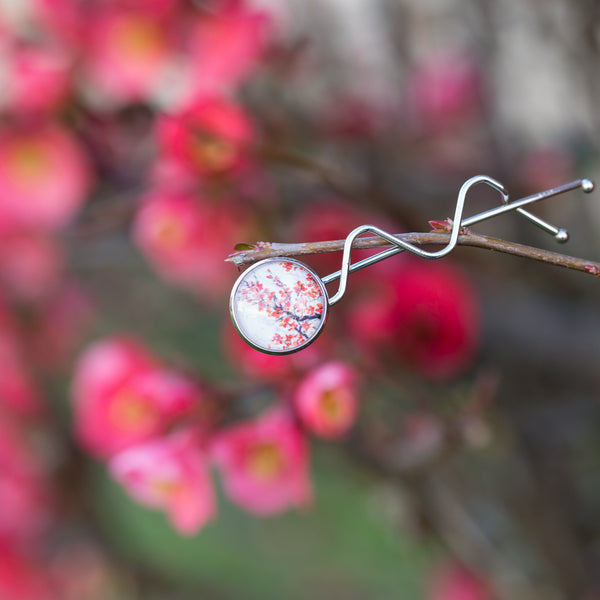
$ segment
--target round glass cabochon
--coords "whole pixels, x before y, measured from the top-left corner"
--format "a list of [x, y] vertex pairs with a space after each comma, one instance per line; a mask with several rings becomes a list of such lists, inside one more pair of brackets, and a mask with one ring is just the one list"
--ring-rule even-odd
[[318, 276], [304, 264], [293, 259], [273, 258], [261, 261], [246, 270], [237, 281], [231, 293], [230, 309], [234, 325], [242, 337], [252, 346], [267, 353], [278, 354], [290, 353], [300, 349], [311, 343], [320, 332], [326, 320], [328, 303], [327, 293], [324, 285]]

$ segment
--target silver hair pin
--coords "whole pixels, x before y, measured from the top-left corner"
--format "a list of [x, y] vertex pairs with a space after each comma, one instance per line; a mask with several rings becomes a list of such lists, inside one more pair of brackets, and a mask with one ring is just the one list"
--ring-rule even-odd
[[[344, 245], [341, 270], [321, 278], [310, 268], [298, 260], [285, 257], [269, 258], [256, 263], [243, 272], [234, 285], [230, 297], [230, 311], [233, 323], [240, 336], [251, 346], [263, 352], [277, 355], [295, 352], [311, 344], [321, 332], [327, 320], [328, 307], [338, 303], [345, 293], [349, 274], [405, 251], [427, 259], [437, 259], [446, 256], [456, 247], [461, 228], [470, 226], [510, 211], [516, 211], [540, 228], [553, 235], [558, 242], [563, 243], [569, 239], [568, 232], [548, 223], [523, 208], [528, 205], [579, 188], [588, 193], [594, 189], [594, 183], [588, 179], [579, 179], [515, 201], [510, 202], [507, 191], [501, 183], [486, 175], [478, 175], [467, 180], [459, 191], [448, 244], [438, 251], [428, 251], [394, 236], [372, 225], [363, 225], [353, 230], [347, 237]], [[502, 205], [468, 218], [462, 218], [466, 196], [471, 187], [484, 182], [502, 195]], [[391, 247], [352, 265], [350, 256], [355, 239], [368, 231], [390, 242]], [[325, 286], [340, 279], [338, 291], [330, 298]]]

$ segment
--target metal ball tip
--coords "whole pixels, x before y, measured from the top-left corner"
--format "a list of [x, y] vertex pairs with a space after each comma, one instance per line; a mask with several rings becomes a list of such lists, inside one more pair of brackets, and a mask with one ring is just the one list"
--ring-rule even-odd
[[581, 181], [581, 185], [582, 189], [585, 193], [589, 193], [593, 191], [595, 186], [594, 182], [589, 179], [582, 179]]
[[566, 243], [569, 239], [569, 234], [567, 230], [563, 229], [559, 229], [555, 235], [556, 236], [554, 236], [557, 242], [562, 243]]

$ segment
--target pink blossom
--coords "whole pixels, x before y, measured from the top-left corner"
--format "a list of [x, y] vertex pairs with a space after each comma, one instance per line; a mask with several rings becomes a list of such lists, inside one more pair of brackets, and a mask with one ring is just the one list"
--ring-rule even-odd
[[143, 505], [164, 511], [173, 525], [180, 533], [190, 535], [195, 533], [214, 517], [216, 510], [214, 494], [205, 457], [190, 432], [179, 432], [168, 437], [157, 439], [131, 447], [114, 456], [109, 463], [110, 471], [114, 478], [121, 483], [132, 497]]
[[186, 193], [157, 191], [146, 198], [135, 219], [133, 235], [138, 246], [149, 261], [164, 279], [192, 290], [202, 297], [209, 300], [219, 297], [232, 282], [232, 275], [223, 265], [223, 259], [231, 250], [242, 235], [244, 224], [240, 222], [240, 216], [229, 207], [212, 205], [208, 201]]
[[157, 130], [158, 142], [163, 155], [173, 161], [183, 170], [203, 176], [221, 175], [241, 166], [247, 159], [247, 155], [255, 136], [254, 128], [245, 111], [239, 106], [224, 98], [216, 97], [206, 97], [196, 101], [186, 109], [178, 113], [164, 116], [158, 121]]
[[480, 322], [480, 311], [475, 292], [470, 282], [462, 272], [448, 263], [419, 265], [413, 263], [401, 265], [391, 279], [381, 282], [361, 299], [354, 302], [349, 311], [349, 327], [366, 352], [377, 352], [396, 357], [406, 365], [425, 377], [441, 379], [456, 376], [467, 367], [473, 358], [479, 342]]
[[5, 98], [0, 101], [17, 114], [47, 114], [57, 109], [65, 99], [69, 91], [71, 70], [71, 59], [65, 50], [55, 46], [47, 45], [42, 47], [31, 46], [16, 49], [9, 56], [7, 81], [5, 91]]
[[297, 353], [289, 355], [270, 355], [254, 349], [245, 342], [237, 333], [231, 323], [231, 319], [228, 316], [223, 334], [223, 346], [227, 357], [231, 363], [240, 373], [258, 380], [283, 384], [299, 376], [320, 362], [328, 353], [330, 347], [326, 337], [327, 333], [322, 334], [318, 341]]
[[103, 97], [114, 102], [128, 102], [144, 100], [162, 84], [171, 58], [171, 45], [169, 23], [160, 11], [154, 12], [141, 8], [137, 10], [127, 10], [116, 8], [99, 12], [94, 18], [94, 23], [90, 30], [90, 35], [87, 60], [87, 73], [91, 81]]
[[318, 435], [328, 438], [337, 438], [345, 434], [354, 423], [358, 408], [358, 377], [355, 369], [344, 363], [337, 361], [332, 361], [315, 368], [301, 381], [295, 391], [294, 398], [294, 405], [302, 421], [307, 428]]
[[48, 35], [67, 45], [72, 52], [77, 52], [86, 40], [87, 25], [90, 21], [90, 3], [73, 2], [73, 0], [31, 0], [35, 20], [40, 28]]
[[270, 18], [265, 12], [251, 8], [243, 1], [222, 3], [222, 8], [198, 18], [192, 29], [189, 42], [189, 52], [191, 56], [190, 99], [197, 99], [203, 96], [218, 94], [231, 89], [243, 81], [256, 67], [265, 49], [270, 26]]
[[451, 53], [442, 57], [433, 57], [416, 65], [407, 84], [407, 96], [408, 122], [423, 132], [437, 134], [481, 113], [483, 100], [481, 75], [477, 66], [469, 59], [464, 56]]
[[85, 352], [76, 366], [73, 390], [75, 429], [79, 441], [91, 454], [101, 457], [108, 457], [123, 449], [149, 439], [164, 432], [176, 422], [196, 409], [207, 396], [197, 383], [183, 374], [163, 366], [141, 346], [133, 341], [119, 338], [110, 338], [96, 343]]
[[53, 229], [63, 226], [71, 220], [84, 201], [91, 184], [90, 171], [83, 151], [71, 134], [55, 125], [47, 124], [38, 129], [4, 130], [0, 135], [0, 223], [33, 228]]
[[56, 598], [50, 577], [41, 561], [36, 557], [25, 551], [16, 547], [12, 544], [0, 543], [0, 599], [5, 600], [55, 600]]
[[430, 583], [428, 596], [429, 600], [492, 600], [492, 595], [486, 583], [472, 572], [462, 566], [455, 564], [450, 564], [445, 566], [436, 573]]
[[223, 431], [216, 437], [212, 449], [214, 459], [221, 472], [224, 489], [230, 499], [248, 511], [260, 515], [267, 515], [281, 512], [291, 506], [302, 506], [311, 500], [312, 494], [308, 463], [308, 449], [305, 439], [289, 414], [276, 410], [267, 413], [252, 421], [234, 425]]

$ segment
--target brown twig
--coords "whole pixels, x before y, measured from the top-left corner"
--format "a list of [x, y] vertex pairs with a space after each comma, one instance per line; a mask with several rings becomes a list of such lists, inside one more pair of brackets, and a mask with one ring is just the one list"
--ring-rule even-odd
[[[600, 263], [537, 248], [515, 243], [492, 237], [465, 232], [458, 237], [458, 245], [477, 247], [522, 257], [578, 271], [586, 272], [600, 277]], [[345, 240], [285, 244], [281, 243], [260, 242], [247, 249], [232, 254], [225, 260], [241, 268], [263, 259], [278, 256], [290, 257], [342, 251]], [[443, 245], [448, 243], [450, 236], [445, 233], [404, 233], [395, 235], [396, 238], [418, 245]], [[377, 236], [371, 236], [356, 239], [353, 247], [357, 249], [366, 249], [390, 246], [389, 242]]]

